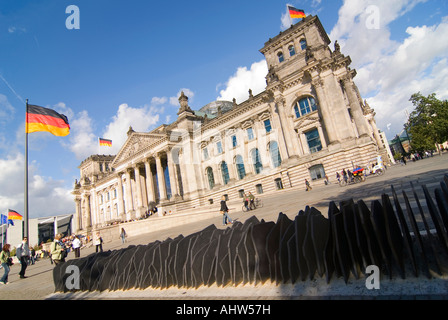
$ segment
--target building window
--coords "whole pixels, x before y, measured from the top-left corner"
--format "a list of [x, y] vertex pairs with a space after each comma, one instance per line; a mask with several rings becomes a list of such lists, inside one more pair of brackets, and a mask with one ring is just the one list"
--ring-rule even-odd
[[274, 180], [275, 184], [277, 190], [282, 190], [283, 188], [283, 186], [281, 178], [278, 178]]
[[203, 156], [204, 160], [208, 160], [209, 158], [208, 150], [207, 147], [203, 149]]
[[253, 149], [251, 152], [252, 159], [254, 166], [255, 173], [258, 174], [262, 172], [263, 168], [260, 156], [259, 151], [258, 149]]
[[240, 189], [239, 191], [238, 189], [239, 196], [240, 198], [244, 198], [245, 196], [245, 194], [244, 189]]
[[307, 47], [307, 43], [305, 39], [301, 39], [303, 40], [300, 40], [300, 45], [302, 50], [305, 50]]
[[264, 121], [264, 124], [266, 132], [267, 133], [271, 132], [272, 129], [270, 119], [268, 119]]
[[233, 148], [237, 147], [238, 143], [237, 145], [237, 139], [236, 135], [232, 135], [231, 138], [232, 142], [232, 146]]
[[210, 167], [209, 166], [206, 170], [208, 180], [210, 189], [213, 189], [215, 185], [215, 182], [212, 168]]
[[282, 52], [280, 52], [279, 51], [278, 56], [279, 63], [282, 63], [284, 61], [284, 57]]
[[257, 184], [256, 186], [256, 190], [258, 194], [262, 194], [263, 192], [262, 184]]
[[315, 129], [305, 133], [305, 134], [311, 154], [322, 150], [322, 146], [318, 130], [316, 129]]
[[298, 101], [294, 107], [295, 113], [297, 118], [299, 118], [305, 115], [317, 110], [317, 107], [315, 99], [311, 97], [307, 97]]
[[250, 141], [254, 139], [254, 135], [253, 128], [248, 128], [247, 131], [248, 140]]
[[222, 176], [224, 184], [225, 185], [227, 185], [230, 179], [229, 174], [228, 167], [225, 161], [224, 161], [222, 162], [221, 163], [221, 168]]
[[289, 53], [291, 57], [295, 55], [295, 50], [293, 45], [291, 45], [290, 47], [289, 45], [288, 51], [289, 49]]
[[239, 180], [242, 180], [246, 175], [245, 168], [242, 156], [241, 155], [237, 155], [236, 158], [236, 164], [237, 172]]
[[217, 150], [218, 154], [219, 154], [223, 153], [222, 144], [222, 143], [220, 140], [218, 143], [217, 141], [216, 147], [217, 145]]
[[269, 145], [269, 149], [271, 157], [272, 164], [274, 168], [276, 168], [280, 166], [282, 162], [278, 146], [278, 144], [276, 141], [272, 141]]
[[325, 171], [323, 165], [316, 165], [309, 168], [310, 175], [312, 180], [317, 180], [321, 179], [325, 177]]
[[114, 199], [118, 198], [117, 197], [117, 189], [114, 189]]

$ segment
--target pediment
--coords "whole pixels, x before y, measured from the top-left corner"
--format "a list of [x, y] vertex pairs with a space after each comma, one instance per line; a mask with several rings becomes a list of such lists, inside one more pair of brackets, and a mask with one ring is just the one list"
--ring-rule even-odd
[[166, 138], [166, 134], [145, 133], [141, 133], [133, 132], [128, 138], [118, 153], [111, 165], [114, 166], [129, 159], [130, 159], [148, 149], [158, 141]]
[[309, 116], [303, 117], [296, 120], [294, 125], [294, 129], [297, 130], [301, 131], [313, 126], [320, 121], [320, 119], [318, 115], [311, 115]]

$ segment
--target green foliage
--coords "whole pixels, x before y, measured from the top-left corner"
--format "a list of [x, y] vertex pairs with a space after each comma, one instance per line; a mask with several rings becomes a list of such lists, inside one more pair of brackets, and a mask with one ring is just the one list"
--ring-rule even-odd
[[411, 137], [412, 143], [411, 143], [413, 151], [434, 150], [436, 143], [440, 144], [448, 140], [448, 100], [437, 100], [435, 92], [425, 97], [420, 92], [412, 95], [410, 101], [414, 104], [415, 110], [411, 113], [408, 121], [405, 125], [405, 128]]

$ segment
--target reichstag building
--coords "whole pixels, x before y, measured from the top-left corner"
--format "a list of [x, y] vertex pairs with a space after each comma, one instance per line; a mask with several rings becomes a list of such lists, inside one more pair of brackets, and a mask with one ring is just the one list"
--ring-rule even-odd
[[114, 222], [140, 219], [155, 203], [160, 210], [170, 212], [198, 208], [214, 201], [217, 207], [222, 195], [234, 200], [249, 191], [256, 195], [277, 192], [282, 189], [305, 188], [305, 178], [316, 185], [324, 182], [325, 174], [334, 180], [336, 170], [352, 169], [354, 165], [367, 165], [369, 160], [379, 155], [385, 155], [374, 119], [374, 111], [361, 97], [354, 80], [357, 71], [350, 69], [351, 59], [343, 54], [336, 41], [333, 51], [329, 46], [331, 42], [318, 17], [309, 16], [266, 42], [261, 50], [269, 67], [264, 91], [256, 95], [249, 91], [249, 99], [239, 104], [234, 101], [215, 101], [197, 111], [192, 109], [184, 92], [179, 98], [178, 117], [173, 123], [161, 126], [149, 132], [136, 132], [130, 126], [127, 139], [116, 156], [92, 155], [80, 164], [80, 178], [73, 189], [76, 205], [74, 225], [78, 232], [88, 231]]

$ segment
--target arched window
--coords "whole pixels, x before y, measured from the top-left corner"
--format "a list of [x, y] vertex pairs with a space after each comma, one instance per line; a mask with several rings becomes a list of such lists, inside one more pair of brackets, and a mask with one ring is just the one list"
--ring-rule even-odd
[[296, 117], [299, 118], [306, 115], [307, 114], [317, 110], [317, 105], [315, 99], [312, 97], [306, 97], [301, 99], [295, 104], [294, 109]]
[[284, 56], [282, 52], [280, 52], [277, 54], [279, 62], [282, 63], [284, 60]]
[[295, 55], [295, 49], [293, 45], [291, 45], [288, 47], [289, 53], [291, 57]]
[[260, 154], [258, 149], [254, 149], [251, 151], [251, 155], [254, 166], [255, 174], [259, 174], [263, 170], [263, 166], [261, 160]]
[[275, 141], [273, 141], [269, 143], [269, 149], [271, 157], [272, 164], [274, 168], [276, 168], [280, 166], [282, 162], [278, 146], [278, 143]]
[[319, 164], [320, 165], [316, 165], [309, 168], [310, 175], [312, 180], [317, 180], [321, 179], [325, 177], [325, 171], [323, 165]]
[[215, 182], [212, 168], [210, 167], [209, 166], [206, 170], [208, 180], [210, 189], [213, 189], [215, 185]]
[[302, 50], [305, 50], [307, 47], [307, 43], [305, 39], [301, 39], [303, 40], [300, 40], [300, 45]]
[[223, 181], [224, 185], [227, 185], [230, 179], [229, 174], [228, 167], [225, 161], [222, 161], [220, 167], [221, 165], [221, 169]]
[[236, 166], [237, 170], [237, 172], [239, 180], [243, 179], [246, 175], [246, 173], [243, 159], [241, 155], [237, 155], [235, 159]]

